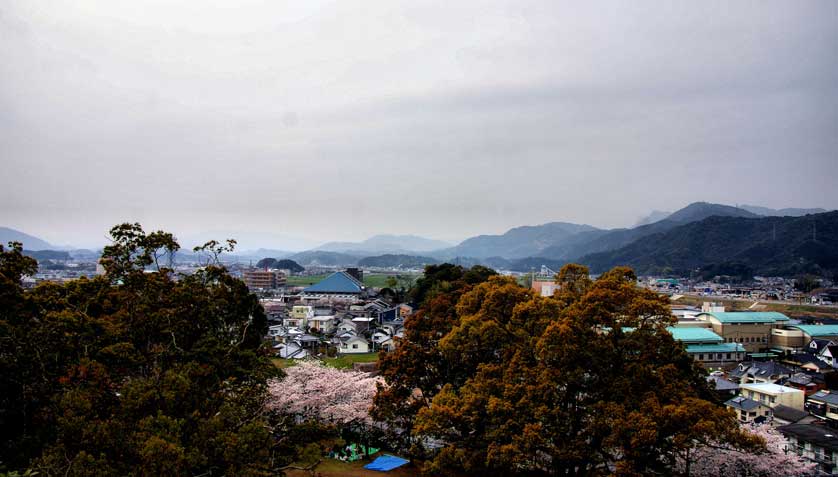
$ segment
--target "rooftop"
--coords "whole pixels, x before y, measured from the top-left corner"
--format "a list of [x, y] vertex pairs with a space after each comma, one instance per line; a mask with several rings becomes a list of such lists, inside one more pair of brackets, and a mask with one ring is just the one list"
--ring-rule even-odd
[[838, 450], [838, 431], [820, 425], [810, 424], [791, 424], [777, 428], [782, 434], [795, 436], [800, 441], [809, 442], [823, 448], [833, 450]]
[[360, 294], [364, 289], [363, 284], [346, 272], [335, 272], [322, 280], [316, 284], [303, 289], [302, 293], [330, 293], [353, 294]]
[[691, 342], [697, 342], [705, 343], [709, 342], [720, 343], [725, 340], [708, 328], [694, 328], [668, 327], [667, 329], [672, 335], [675, 340], [684, 342], [688, 344]]
[[778, 322], [785, 322], [791, 320], [785, 315], [778, 312], [705, 312], [698, 315], [699, 317], [706, 316], [711, 316], [723, 324], [734, 323], [755, 323]]
[[778, 395], [776, 394], [795, 393], [803, 393], [802, 390], [780, 385], [768, 383], [747, 383], [743, 384], [740, 384], [740, 389], [756, 391], [761, 393]]
[[698, 353], [725, 353], [744, 352], [746, 351], [743, 345], [738, 343], [720, 343], [718, 344], [691, 344], [686, 347], [686, 351], [691, 354]]
[[796, 409], [783, 405], [777, 405], [773, 410], [774, 417], [777, 418], [794, 423], [799, 421], [805, 418], [809, 415], [806, 411]]
[[758, 408], [761, 404], [758, 402], [743, 396], [737, 396], [725, 402], [725, 405], [731, 407], [742, 410], [749, 411]]
[[819, 391], [808, 398], [809, 401], [816, 401], [830, 404], [834, 405], [838, 405], [838, 393], [832, 393], [828, 391]]
[[793, 328], [800, 329], [804, 333], [812, 337], [831, 336], [838, 336], [838, 325], [788, 325], [788, 327]]

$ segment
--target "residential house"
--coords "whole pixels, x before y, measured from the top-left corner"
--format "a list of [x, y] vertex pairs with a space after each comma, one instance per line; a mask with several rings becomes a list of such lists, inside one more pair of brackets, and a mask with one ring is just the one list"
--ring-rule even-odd
[[785, 386], [769, 383], [740, 383], [740, 395], [747, 397], [771, 408], [782, 405], [795, 409], [804, 410], [804, 392], [800, 390]]
[[781, 405], [779, 405], [772, 409], [773, 417], [772, 423], [775, 427], [798, 423], [810, 423], [815, 421], [816, 419], [808, 414], [805, 410], [800, 410]]
[[355, 331], [360, 334], [365, 332], [370, 329], [370, 323], [376, 320], [376, 318], [366, 317], [355, 317], [350, 320], [356, 324]]
[[308, 330], [316, 331], [323, 334], [327, 334], [333, 332], [336, 328], [336, 320], [335, 316], [315, 316], [308, 320]]
[[729, 372], [730, 379], [741, 384], [744, 383], [775, 383], [785, 378], [789, 378], [793, 374], [792, 370], [782, 365], [772, 361], [763, 362], [759, 361], [751, 361], [749, 362], [742, 362]]
[[274, 346], [274, 348], [277, 357], [288, 359], [302, 359], [309, 356], [309, 352], [298, 343], [292, 341], [285, 343], [280, 343]]
[[370, 346], [368, 341], [362, 337], [358, 336], [352, 336], [340, 340], [340, 346], [338, 351], [343, 354], [370, 353]]
[[804, 391], [806, 396], [810, 396], [825, 388], [825, 381], [822, 374], [815, 373], [797, 372], [787, 379], [778, 383]]
[[838, 436], [838, 432], [823, 425], [799, 423], [778, 427], [778, 430], [785, 436], [789, 443], [787, 451], [796, 453], [817, 464], [819, 473], [823, 475], [838, 475]]
[[307, 328], [308, 324], [308, 320], [314, 317], [314, 309], [310, 306], [306, 306], [294, 305], [287, 316], [283, 318], [283, 325], [287, 327], [295, 327], [303, 329]]
[[745, 423], [764, 422], [770, 420], [772, 415], [772, 409], [766, 405], [752, 399], [742, 396], [737, 396], [724, 403], [726, 407], [733, 409], [740, 422]]
[[344, 318], [340, 320], [337, 326], [337, 331], [343, 333], [341, 332], [346, 332], [359, 333], [359, 324], [353, 320], [348, 318]]
[[728, 380], [720, 375], [710, 375], [706, 378], [711, 388], [721, 400], [725, 400], [738, 394], [739, 388], [738, 384]]
[[805, 408], [813, 415], [827, 422], [832, 425], [838, 425], [838, 393], [834, 393], [828, 390], [822, 390], [808, 397]]
[[828, 364], [833, 368], [838, 367], [838, 345], [834, 344], [829, 344], [822, 349], [818, 355], [820, 359]]
[[830, 365], [820, 359], [814, 354], [806, 352], [794, 353], [783, 356], [780, 360], [783, 364], [797, 371], [812, 372], [821, 374], [832, 371], [834, 369]]

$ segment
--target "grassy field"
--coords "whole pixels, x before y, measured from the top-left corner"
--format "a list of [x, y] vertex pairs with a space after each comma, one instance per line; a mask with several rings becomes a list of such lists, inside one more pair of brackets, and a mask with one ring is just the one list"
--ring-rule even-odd
[[[302, 276], [291, 276], [287, 278], [287, 284], [290, 286], [309, 286], [317, 283], [327, 277], [329, 274], [318, 274], [320, 275]], [[376, 274], [364, 274], [364, 283], [367, 287], [378, 288], [382, 288], [386, 286], [387, 279], [390, 275], [380, 273]]]
[[[340, 369], [352, 369], [354, 363], [366, 363], [378, 361], [378, 353], [367, 353], [363, 354], [354, 354], [340, 355], [335, 358], [325, 358], [321, 360], [325, 365]], [[275, 366], [282, 369], [294, 365], [295, 360], [291, 360], [279, 358], [272, 358], [272, 361]]]
[[314, 284], [324, 279], [328, 274], [319, 274], [321, 275], [301, 276], [291, 276], [287, 277], [287, 284], [290, 286], [309, 286]]

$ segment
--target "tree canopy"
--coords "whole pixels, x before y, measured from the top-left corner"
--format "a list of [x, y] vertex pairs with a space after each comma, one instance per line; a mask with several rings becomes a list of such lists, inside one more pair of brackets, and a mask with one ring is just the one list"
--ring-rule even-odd
[[406, 333], [397, 350], [381, 357], [381, 371], [389, 387], [379, 389], [373, 414], [410, 433], [401, 444], [417, 453], [430, 438], [444, 446], [430, 461], [428, 470], [434, 473], [459, 472], [489, 475], [539, 474], [552, 475], [670, 475], [695, 446], [719, 441], [746, 449], [760, 448], [762, 440], [741, 431], [733, 414], [712, 402], [702, 371], [665, 329], [673, 321], [666, 299], [636, 286], [636, 277], [629, 269], [616, 268], [591, 281], [585, 267], [568, 265], [555, 277], [562, 288], [554, 297], [541, 297], [508, 278], [481, 274], [481, 280], [466, 284], [464, 271], [444, 265], [430, 271], [415, 293], [424, 298], [419, 311], [405, 325]]
[[277, 373], [260, 349], [268, 324], [262, 307], [241, 281], [230, 276], [223, 267], [212, 264], [189, 276], [177, 276], [167, 266], [166, 258], [180, 247], [170, 233], [159, 232], [146, 233], [138, 224], [122, 224], [110, 230], [114, 242], [103, 250], [102, 262], [107, 272], [104, 276], [61, 284], [44, 283], [25, 293], [20, 284], [21, 275], [33, 273], [34, 260], [24, 256], [18, 243], [0, 251], [0, 424], [3, 435], [0, 462], [9, 469], [34, 468], [41, 475], [194, 475], [211, 471], [220, 475], [272, 475], [272, 439], [263, 413], [267, 379]]

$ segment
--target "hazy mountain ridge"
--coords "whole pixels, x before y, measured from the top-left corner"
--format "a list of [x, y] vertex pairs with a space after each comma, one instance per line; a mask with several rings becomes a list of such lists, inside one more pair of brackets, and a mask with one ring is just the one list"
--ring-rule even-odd
[[762, 216], [789, 216], [796, 217], [827, 212], [827, 210], [822, 208], [793, 208], [773, 209], [765, 207], [748, 205], [739, 205], [740, 208]]
[[313, 249], [314, 250], [347, 253], [405, 254], [410, 255], [414, 252], [428, 252], [450, 247], [451, 243], [414, 235], [399, 235], [379, 234], [360, 242], [329, 242]]
[[516, 227], [501, 235], [481, 235], [467, 239], [454, 247], [436, 252], [433, 254], [442, 258], [459, 257], [471, 257], [478, 258], [501, 257], [509, 259], [523, 258], [536, 255], [541, 251], [550, 247], [562, 244], [564, 240], [585, 232], [596, 232], [600, 230], [590, 225], [584, 225], [562, 222], [552, 222], [541, 225]]
[[21, 242], [26, 250], [40, 251], [41, 250], [56, 250], [61, 248], [53, 245], [38, 237], [7, 227], [0, 227], [0, 243], [2, 243], [4, 247], [10, 242]]

